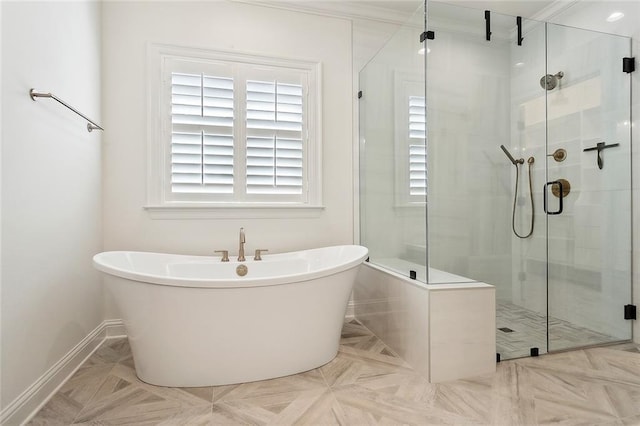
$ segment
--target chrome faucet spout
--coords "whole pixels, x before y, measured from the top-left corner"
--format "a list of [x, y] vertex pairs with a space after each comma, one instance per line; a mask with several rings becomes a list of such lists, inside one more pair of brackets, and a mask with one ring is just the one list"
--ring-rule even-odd
[[242, 262], [246, 260], [245, 258], [244, 245], [246, 241], [244, 230], [243, 228], [240, 228], [239, 244], [238, 261]]

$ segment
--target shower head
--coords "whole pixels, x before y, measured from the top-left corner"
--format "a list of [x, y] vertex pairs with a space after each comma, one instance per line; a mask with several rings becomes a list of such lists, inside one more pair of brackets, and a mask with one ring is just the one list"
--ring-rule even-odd
[[524, 164], [524, 159], [521, 158], [517, 160], [512, 156], [504, 145], [500, 145], [500, 148], [503, 150], [505, 154], [509, 159], [512, 163], [513, 165], [517, 166], [517, 164]]
[[561, 78], [562, 79], [564, 75], [565, 74], [561, 71], [560, 71], [554, 75], [550, 74], [548, 74], [544, 76], [540, 79], [540, 84], [543, 89], [547, 90], [551, 90], [555, 88], [558, 84]]

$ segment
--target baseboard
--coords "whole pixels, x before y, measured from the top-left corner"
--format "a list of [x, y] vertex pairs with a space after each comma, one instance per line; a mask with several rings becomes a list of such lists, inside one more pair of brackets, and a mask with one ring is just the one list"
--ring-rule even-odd
[[111, 320], [106, 320], [102, 323], [106, 328], [106, 339], [126, 337], [127, 336], [125, 327], [123, 321], [120, 319], [115, 319]]
[[103, 322], [91, 332], [80, 342], [13, 401], [0, 413], [0, 424], [7, 425], [23, 424], [30, 420], [62, 386], [93, 353], [102, 343], [105, 339], [118, 337], [125, 335], [124, 326], [121, 320], [108, 320]]

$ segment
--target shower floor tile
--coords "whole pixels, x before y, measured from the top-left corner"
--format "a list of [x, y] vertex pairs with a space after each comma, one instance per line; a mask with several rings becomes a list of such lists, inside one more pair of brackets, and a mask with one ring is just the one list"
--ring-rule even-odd
[[339, 352], [336, 358], [326, 365], [308, 372], [276, 379], [233, 385], [197, 388], [168, 388], [149, 385], [137, 379], [127, 339], [107, 340], [30, 421], [30, 425], [69, 425], [84, 424], [107, 425], [235, 425], [239, 424], [272, 425], [376, 425], [398, 424], [421, 425], [464, 424], [470, 425], [545, 424], [640, 424], [640, 345], [628, 344], [567, 352], [498, 363], [495, 374], [431, 385], [367, 329], [355, 320], [345, 322]]
[[[496, 314], [496, 341], [497, 351], [501, 356], [502, 360], [529, 356], [531, 348], [539, 348], [541, 354], [547, 351], [547, 321], [545, 316], [511, 303], [498, 302]], [[609, 336], [583, 327], [577, 326], [569, 322], [555, 318], [549, 318], [550, 338], [550, 346], [552, 350], [556, 350], [594, 345], [621, 340], [613, 336]], [[503, 327], [512, 331], [508, 332], [502, 331]]]

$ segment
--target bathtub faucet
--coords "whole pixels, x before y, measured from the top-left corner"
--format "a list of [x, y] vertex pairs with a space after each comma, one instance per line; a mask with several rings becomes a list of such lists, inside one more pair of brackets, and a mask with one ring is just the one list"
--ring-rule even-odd
[[245, 242], [246, 242], [244, 230], [243, 228], [240, 228], [239, 244], [238, 261], [245, 261], [244, 246]]

